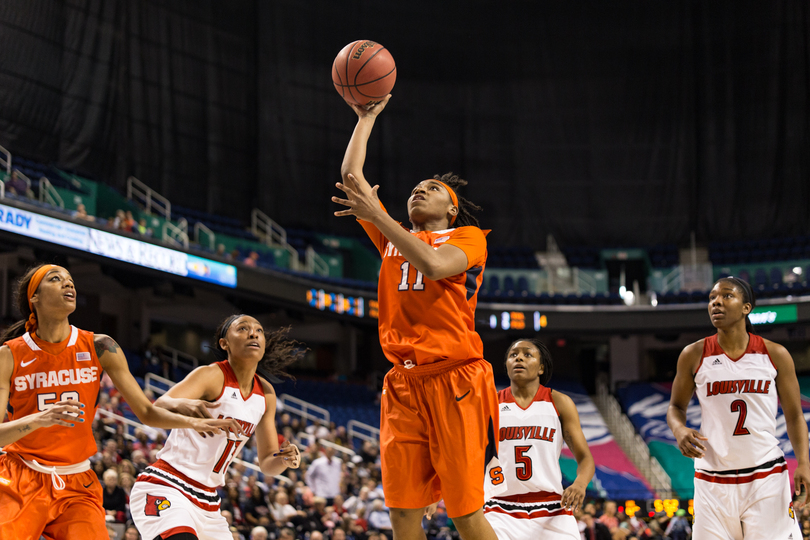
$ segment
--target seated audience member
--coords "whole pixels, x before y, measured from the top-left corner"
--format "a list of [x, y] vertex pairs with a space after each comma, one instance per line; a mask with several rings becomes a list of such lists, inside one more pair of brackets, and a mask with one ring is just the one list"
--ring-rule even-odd
[[261, 526], [255, 526], [251, 531], [250, 536], [250, 540], [268, 540], [268, 530]]
[[103, 495], [103, 506], [108, 516], [112, 516], [116, 522], [124, 522], [126, 511], [126, 495], [124, 491], [118, 484], [118, 472], [114, 469], [109, 469], [104, 472], [103, 477], [104, 488]]

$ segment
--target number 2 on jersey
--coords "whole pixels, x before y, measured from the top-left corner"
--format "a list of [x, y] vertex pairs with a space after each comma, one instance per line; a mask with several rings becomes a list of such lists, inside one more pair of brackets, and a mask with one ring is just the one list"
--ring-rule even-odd
[[747, 414], [747, 403], [743, 400], [739, 399], [732, 402], [730, 407], [732, 412], [739, 412], [738, 420], [733, 434], [734, 436], [743, 435], [749, 435], [750, 433], [748, 429], [744, 427]]
[[[410, 288], [408, 283], [410, 263], [406, 261], [401, 264], [401, 280], [397, 290], [402, 291], [406, 291]], [[417, 270], [416, 279], [411, 290], [418, 291], [424, 290], [423, 275], [420, 271]]]

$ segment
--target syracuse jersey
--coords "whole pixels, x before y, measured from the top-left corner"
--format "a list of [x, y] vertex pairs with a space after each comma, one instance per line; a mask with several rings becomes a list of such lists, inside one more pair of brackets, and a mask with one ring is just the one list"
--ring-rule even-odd
[[173, 429], [164, 446], [157, 454], [158, 461], [151, 465], [138, 477], [137, 481], [177, 488], [193, 503], [204, 510], [218, 511], [220, 499], [215, 488], [224, 485], [226, 472], [232, 460], [237, 455], [253, 432], [266, 411], [266, 401], [262, 385], [258, 377], [254, 375], [253, 387], [248, 397], [241, 394], [238, 381], [228, 361], [222, 361], [215, 364], [222, 370], [225, 378], [221, 394], [215, 401], [220, 406], [214, 409], [220, 418], [232, 418], [240, 424], [245, 434], [238, 436], [219, 431], [212, 437], [204, 437], [193, 429]]
[[474, 314], [487, 256], [485, 236], [488, 232], [472, 226], [436, 231], [410, 232], [415, 236], [435, 249], [444, 244], [454, 245], [465, 252], [468, 262], [467, 269], [460, 274], [436, 281], [429, 280], [406, 260], [394, 246], [372, 223], [360, 220], [361, 224], [377, 247], [382, 257], [378, 288], [380, 344], [388, 359], [394, 364], [423, 365], [441, 361], [451, 361], [483, 358], [483, 344], [475, 329]]
[[700, 470], [721, 471], [745, 469], [784, 457], [775, 434], [778, 396], [775, 381], [777, 371], [769, 355], [764, 340], [759, 336], [749, 333], [749, 344], [742, 356], [736, 359], [729, 358], [718, 344], [716, 335], [705, 338], [703, 355], [695, 374], [695, 385], [702, 412], [701, 433], [708, 437], [704, 457], [696, 459], [695, 468]]
[[95, 351], [94, 334], [72, 326], [69, 338], [59, 343], [47, 343], [28, 333], [5, 343], [11, 351], [14, 363], [8, 406], [9, 420], [15, 420], [45, 410], [56, 402], [71, 399], [79, 401], [85, 405], [84, 422], [75, 422], [75, 428], [57, 425], [38, 429], [4, 448], [6, 452], [16, 454], [28, 461], [36, 460], [41, 465], [64, 467], [79, 463], [86, 460], [98, 451], [92, 429], [100, 386], [102, 369]]

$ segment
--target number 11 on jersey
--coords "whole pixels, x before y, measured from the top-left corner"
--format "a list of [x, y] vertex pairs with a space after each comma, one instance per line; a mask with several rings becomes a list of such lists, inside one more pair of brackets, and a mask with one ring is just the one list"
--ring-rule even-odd
[[[401, 264], [401, 280], [397, 290], [402, 291], [406, 291], [410, 288], [408, 283], [409, 275], [410, 263], [406, 261]], [[423, 275], [421, 272], [417, 270], [416, 279], [411, 290], [418, 291], [424, 290]]]

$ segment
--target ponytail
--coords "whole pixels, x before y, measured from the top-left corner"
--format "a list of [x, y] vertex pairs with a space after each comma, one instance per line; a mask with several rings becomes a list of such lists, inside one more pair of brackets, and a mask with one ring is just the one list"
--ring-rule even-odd
[[13, 295], [13, 302], [16, 306], [23, 319], [12, 324], [0, 333], [0, 346], [11, 340], [20, 337], [26, 333], [26, 324], [33, 313], [28, 300], [28, 287], [35, 273], [46, 265], [37, 265], [30, 268], [17, 280], [15, 289]]

